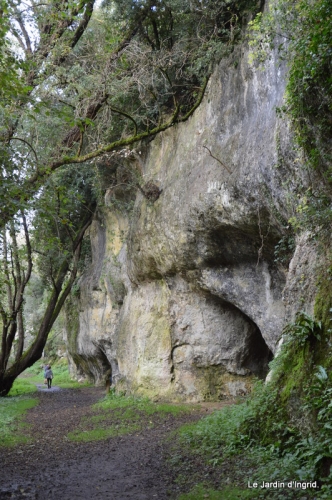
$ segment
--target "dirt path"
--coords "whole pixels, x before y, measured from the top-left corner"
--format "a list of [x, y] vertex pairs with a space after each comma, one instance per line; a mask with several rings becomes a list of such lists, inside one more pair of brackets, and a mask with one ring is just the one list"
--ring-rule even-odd
[[90, 406], [104, 395], [99, 388], [83, 388], [82, 389], [54, 391], [41, 391], [38, 395], [41, 404], [29, 411], [26, 420], [31, 426], [30, 431], [35, 438], [32, 444], [21, 445], [13, 449], [1, 449], [0, 464], [1, 468], [0, 489], [0, 499], [67, 500], [120, 500], [124, 499], [143, 500], [160, 500], [174, 498], [171, 474], [163, 457], [164, 446], [163, 442], [168, 434], [183, 423], [199, 417], [190, 415], [179, 417], [167, 417], [157, 420], [154, 428], [132, 435], [107, 439], [103, 441], [88, 443], [72, 443], [65, 437], [69, 432], [75, 430], [82, 416], [89, 416], [92, 410]]

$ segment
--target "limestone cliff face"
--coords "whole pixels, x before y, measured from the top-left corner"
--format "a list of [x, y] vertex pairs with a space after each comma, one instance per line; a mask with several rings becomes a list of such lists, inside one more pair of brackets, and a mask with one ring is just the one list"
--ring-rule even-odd
[[275, 245], [281, 240], [288, 241], [291, 235], [286, 223], [294, 209], [291, 193], [298, 182], [304, 182], [287, 124], [277, 117], [276, 110], [282, 103], [285, 86], [285, 69], [272, 58], [263, 71], [249, 64], [247, 50], [239, 48], [230, 59], [221, 63], [211, 78], [202, 105], [187, 122], [176, 126], [155, 138], [140, 157], [137, 150], [134, 155], [139, 161], [143, 184], [151, 181], [162, 190], [159, 198], [153, 203], [138, 190], [133, 211], [126, 215], [120, 210], [105, 207], [94, 222], [90, 232], [94, 260], [80, 282], [80, 297], [72, 298], [68, 308], [68, 343], [73, 372], [78, 369], [99, 383], [110, 365], [114, 382], [118, 388], [155, 397], [196, 401], [244, 393], [250, 390], [252, 375], [264, 376], [284, 326], [300, 308], [311, 311], [314, 297], [316, 251], [302, 234], [290, 265], [286, 257], [276, 264]]

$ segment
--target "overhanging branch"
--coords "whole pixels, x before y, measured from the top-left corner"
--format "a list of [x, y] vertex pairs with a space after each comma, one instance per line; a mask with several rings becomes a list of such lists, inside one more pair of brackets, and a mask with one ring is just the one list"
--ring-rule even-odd
[[[150, 138], [164, 131], [178, 123], [185, 122], [191, 116], [201, 103], [205, 93], [209, 77], [207, 76], [201, 88], [195, 103], [189, 111], [183, 116], [179, 116], [180, 111], [179, 106], [176, 106], [170, 119], [154, 128], [131, 136], [127, 138], [120, 139], [84, 155], [64, 156], [43, 168], [38, 170], [35, 174], [25, 181], [21, 188], [19, 198], [14, 201], [23, 202], [27, 202], [35, 193], [46, 179], [55, 171], [59, 168], [66, 165], [85, 163], [98, 157], [105, 153], [110, 152], [122, 147], [131, 145], [145, 139]], [[7, 211], [1, 214], [1, 207], [0, 212], [1, 218], [0, 227], [7, 223], [13, 215], [13, 212]]]

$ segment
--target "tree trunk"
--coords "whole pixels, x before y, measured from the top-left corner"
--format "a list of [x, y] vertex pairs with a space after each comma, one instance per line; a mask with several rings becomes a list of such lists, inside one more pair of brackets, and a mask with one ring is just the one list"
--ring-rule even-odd
[[[72, 268], [70, 272], [70, 262], [65, 258], [58, 272], [58, 276], [54, 283], [54, 288], [45, 311], [36, 339], [26, 351], [6, 370], [6, 362], [0, 369], [0, 397], [6, 396], [9, 392], [16, 378], [24, 371], [31, 366], [42, 357], [45, 345], [50, 331], [61, 310], [62, 307], [70, 291], [77, 274], [77, 267], [80, 254], [82, 240], [86, 230], [91, 223], [93, 215], [90, 212], [88, 217], [84, 222], [73, 243], [73, 249]], [[69, 280], [65, 286], [64, 286], [69, 270], [71, 275]]]
[[16, 376], [14, 377], [8, 377], [1, 379], [1, 376], [0, 379], [0, 397], [3, 397], [7, 395], [11, 389], [14, 382], [17, 377]]

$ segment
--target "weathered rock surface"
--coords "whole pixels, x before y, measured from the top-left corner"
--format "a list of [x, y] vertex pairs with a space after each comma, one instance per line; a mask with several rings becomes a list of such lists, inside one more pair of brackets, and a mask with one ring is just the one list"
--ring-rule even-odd
[[[240, 49], [214, 71], [201, 106], [188, 121], [161, 134], [151, 142], [139, 167], [142, 172], [142, 184], [158, 186], [158, 197], [149, 200], [138, 190], [133, 211], [127, 216], [112, 207], [103, 209], [90, 231], [94, 261], [80, 282], [80, 295], [68, 305], [68, 343], [74, 371], [76, 366], [99, 383], [111, 365], [114, 382], [118, 387], [156, 398], [182, 399], [195, 401], [245, 393], [250, 389], [253, 375], [264, 376], [286, 321], [290, 320], [300, 308], [311, 309], [315, 290], [314, 270], [317, 251], [301, 240], [288, 270], [287, 257], [280, 263], [275, 262], [275, 245], [282, 237], [286, 241], [290, 234], [286, 223], [295, 207], [290, 194], [302, 175], [294, 156], [288, 125], [277, 117], [276, 108], [282, 104], [285, 85], [285, 69], [272, 58], [261, 71], [248, 63], [248, 50]], [[308, 285], [306, 293], [297, 293], [302, 281]]]

